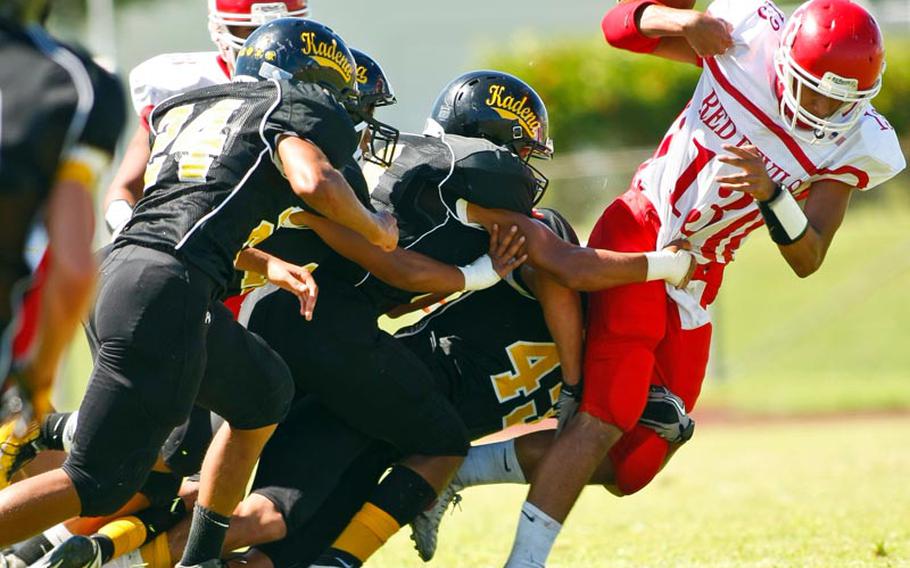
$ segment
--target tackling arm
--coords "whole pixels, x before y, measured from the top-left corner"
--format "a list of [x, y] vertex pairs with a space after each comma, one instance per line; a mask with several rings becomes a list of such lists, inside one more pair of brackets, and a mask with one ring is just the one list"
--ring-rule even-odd
[[397, 244], [398, 236], [397, 225], [391, 215], [379, 215], [371, 213], [357, 198], [341, 173], [336, 170], [322, 151], [313, 143], [294, 136], [285, 136], [278, 142], [278, 153], [284, 167], [285, 174], [295, 194], [326, 217], [362, 235], [371, 243], [387, 251], [394, 250]]
[[542, 224], [523, 215], [509, 211], [483, 208], [474, 204], [467, 204], [468, 221], [480, 224], [489, 230], [495, 223], [501, 226], [517, 226], [519, 231], [526, 237], [528, 258], [530, 264], [549, 273], [562, 285], [577, 291], [595, 291], [619, 285], [664, 279], [673, 284], [681, 287], [686, 285], [695, 263], [688, 254], [666, 251], [647, 253], [624, 253], [572, 245], [561, 239]]
[[513, 230], [500, 240], [497, 227], [491, 234], [490, 267], [478, 267], [476, 262], [463, 268], [443, 263], [420, 253], [400, 248], [387, 253], [370, 244], [361, 235], [325, 218], [305, 212], [296, 212], [290, 218], [295, 224], [309, 226], [335, 251], [358, 264], [384, 282], [407, 291], [446, 294], [466, 289], [481, 289], [496, 283], [500, 277], [521, 264], [525, 257], [518, 254], [524, 242], [523, 238], [517, 238]]

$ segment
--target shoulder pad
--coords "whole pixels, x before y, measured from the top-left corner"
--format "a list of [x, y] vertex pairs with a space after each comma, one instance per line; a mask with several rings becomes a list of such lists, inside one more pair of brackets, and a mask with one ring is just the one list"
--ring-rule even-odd
[[172, 53], [155, 56], [138, 65], [130, 72], [129, 79], [131, 100], [136, 113], [141, 114], [147, 107], [156, 105], [170, 97], [197, 88], [226, 83], [230, 80], [219, 63], [217, 52], [194, 52], [192, 53]]
[[513, 152], [482, 139], [457, 136], [446, 136], [443, 140], [452, 148], [455, 158], [455, 164], [452, 185], [463, 199], [484, 207], [506, 209], [525, 214], [530, 214], [535, 188], [535, 182], [528, 167]]

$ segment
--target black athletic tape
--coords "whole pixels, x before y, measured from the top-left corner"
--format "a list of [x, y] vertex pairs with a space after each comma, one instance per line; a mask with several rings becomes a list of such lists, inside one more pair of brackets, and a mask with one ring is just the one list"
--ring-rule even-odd
[[808, 222], [806, 222], [803, 228], [797, 235], [791, 236], [784, 227], [777, 215], [772, 208], [771, 204], [784, 197], [781, 196], [785, 190], [778, 184], [770, 199], [766, 201], [759, 201], [758, 206], [762, 216], [769, 231], [772, 241], [779, 245], [789, 245], [799, 240], [804, 235], [808, 228]]

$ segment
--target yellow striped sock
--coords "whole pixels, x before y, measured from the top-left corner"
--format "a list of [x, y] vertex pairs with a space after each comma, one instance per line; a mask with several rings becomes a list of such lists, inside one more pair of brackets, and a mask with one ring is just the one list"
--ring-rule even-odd
[[144, 523], [138, 518], [134, 516], [129, 516], [117, 519], [101, 527], [97, 532], [111, 539], [114, 545], [114, 554], [113, 558], [117, 558], [123, 555], [133, 551], [140, 547], [145, 542], [147, 535], [147, 529]]
[[347, 552], [364, 562], [394, 534], [399, 530], [400, 526], [394, 518], [385, 511], [370, 503], [366, 503], [360, 511], [354, 516], [349, 524], [335, 542], [332, 547]]

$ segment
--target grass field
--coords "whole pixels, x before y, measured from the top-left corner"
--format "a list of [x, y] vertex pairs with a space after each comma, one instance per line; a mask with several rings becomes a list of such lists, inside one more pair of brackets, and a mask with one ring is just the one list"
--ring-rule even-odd
[[[738, 423], [733, 425], [710, 421], [700, 425], [693, 439], [651, 485], [639, 494], [618, 500], [599, 487], [587, 489], [565, 527], [551, 557], [549, 567], [825, 567], [910, 567], [910, 455], [906, 438], [910, 425], [910, 416], [896, 417]], [[445, 515], [438, 553], [431, 566], [451, 568], [501, 566], [508, 554], [525, 488], [503, 485], [465, 490], [462, 510]], [[368, 566], [392, 568], [421, 565], [404, 530], [394, 538]]]

